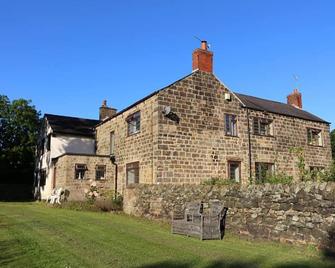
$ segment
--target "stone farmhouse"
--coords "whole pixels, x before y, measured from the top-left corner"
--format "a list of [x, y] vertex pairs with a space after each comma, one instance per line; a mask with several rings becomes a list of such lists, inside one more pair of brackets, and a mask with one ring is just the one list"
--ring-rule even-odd
[[[287, 104], [233, 92], [213, 74], [213, 53], [207, 49], [207, 41], [202, 41], [201, 46], [193, 52], [192, 73], [138, 101], [121, 111], [107, 107], [106, 100], [100, 109], [100, 121], [81, 119], [72, 119], [83, 124], [79, 132], [80, 125], [68, 125], [61, 123], [72, 118], [45, 115], [46, 124], [41, 134], [44, 151], [51, 150], [48, 154], [48, 167], [44, 164], [37, 166], [37, 180], [42, 182], [37, 185], [48, 189], [42, 197], [55, 187], [62, 187], [69, 190], [71, 199], [83, 198], [84, 189], [88, 187], [90, 179], [96, 180], [98, 187], [114, 190], [123, 193], [126, 188], [136, 184], [198, 184], [211, 178], [229, 179], [244, 184], [248, 184], [250, 177], [262, 181], [265, 176], [276, 173], [284, 173], [298, 179], [297, 156], [292, 152], [291, 148], [303, 148], [306, 164], [309, 169], [325, 169], [331, 165], [330, 124], [322, 119], [302, 109], [302, 94], [296, 89], [287, 98]], [[61, 145], [59, 139], [68, 144], [68, 139], [76, 140], [71, 150], [53, 148]], [[59, 130], [53, 126], [52, 119], [59, 121]]]

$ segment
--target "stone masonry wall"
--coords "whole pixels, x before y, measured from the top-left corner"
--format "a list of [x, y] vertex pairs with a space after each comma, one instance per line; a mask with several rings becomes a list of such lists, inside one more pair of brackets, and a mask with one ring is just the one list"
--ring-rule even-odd
[[[301, 148], [303, 149], [306, 168], [313, 167], [318, 167], [329, 168], [332, 160], [329, 130], [329, 125], [321, 123], [309, 121], [291, 117], [256, 111], [250, 111], [250, 125], [252, 126], [253, 117], [259, 117], [273, 120], [273, 136], [261, 136], [251, 133], [252, 174], [255, 174], [255, 162], [263, 162], [275, 164], [275, 173], [284, 173], [292, 176], [297, 180], [299, 176], [299, 171], [297, 166], [298, 158], [296, 154], [290, 151], [291, 148]], [[308, 144], [307, 137], [307, 128], [314, 128], [322, 130], [323, 146], [313, 146]]]
[[[157, 165], [157, 183], [198, 183], [212, 177], [219, 177], [224, 179], [228, 177], [228, 160], [241, 162], [242, 184], [247, 184], [250, 176], [249, 153], [248, 120], [250, 125], [251, 163], [251, 177], [255, 177], [255, 162], [274, 163], [276, 173], [284, 173], [298, 179], [297, 156], [291, 152], [291, 148], [302, 148], [305, 154], [306, 168], [313, 167], [319, 167], [328, 168], [331, 163], [331, 157], [329, 125], [271, 113], [249, 110], [249, 117], [247, 110], [232, 93], [232, 101], [225, 100], [224, 93], [228, 92], [227, 88], [212, 74], [198, 71], [186, 78], [172, 85], [158, 94], [158, 109], [162, 111], [165, 106], [170, 106], [172, 110], [180, 119], [179, 124], [167, 118], [163, 114], [159, 113]], [[272, 119], [273, 136], [265, 136], [255, 135], [252, 129], [254, 117]], [[312, 146], [307, 143], [307, 128], [316, 128], [322, 130], [323, 146]], [[237, 136], [233, 137], [225, 135], [225, 114], [232, 114], [237, 116]]]
[[[241, 166], [241, 184], [248, 184], [251, 168], [251, 177], [255, 177], [255, 162], [273, 163], [275, 168], [275, 173], [284, 173], [298, 179], [297, 158], [290, 150], [295, 147], [302, 147], [305, 153], [306, 167], [329, 167], [331, 160], [329, 125], [275, 114], [251, 110], [247, 110], [235, 96], [231, 93], [231, 101], [225, 100], [225, 93], [230, 92], [213, 74], [197, 71], [191, 74], [132, 106], [96, 128], [97, 154], [104, 155], [110, 155], [110, 133], [115, 131], [115, 148], [114, 152], [118, 166], [118, 191], [122, 193], [126, 188], [126, 164], [139, 161], [139, 183], [152, 184], [170, 183], [177, 184], [198, 184], [213, 177], [225, 179], [228, 177], [228, 161], [239, 161]], [[252, 131], [252, 123], [253, 117], [267, 118], [273, 120], [273, 136], [264, 136], [254, 135]], [[139, 111], [141, 115], [141, 128], [139, 132], [129, 136], [127, 132], [127, 117]], [[307, 128], [317, 128], [322, 130], [323, 146], [311, 146], [307, 144]], [[225, 135], [225, 114], [232, 114], [237, 116], [237, 137]], [[163, 112], [165, 107], [170, 107], [173, 114], [180, 119], [179, 124], [165, 116]], [[250, 127], [251, 167], [249, 163], [249, 148], [248, 119]]]
[[[110, 155], [110, 133], [115, 132], [115, 148], [114, 152], [118, 166], [118, 191], [122, 193], [124, 188], [126, 187], [126, 163], [139, 162], [139, 183], [155, 183], [156, 170], [155, 155], [155, 151], [157, 147], [157, 141], [156, 141], [158, 125], [157, 106], [156, 95], [150, 98], [129, 109], [123, 113], [112, 119], [97, 127], [96, 131], [97, 137], [97, 154]], [[140, 130], [138, 133], [128, 136], [127, 123], [126, 119], [139, 110], [141, 117], [141, 123]]]
[[[85, 197], [84, 190], [89, 188], [91, 183], [90, 180], [96, 181], [98, 189], [109, 190], [114, 190], [114, 177], [115, 171], [114, 167], [111, 163], [109, 157], [103, 156], [95, 156], [73, 155], [64, 155], [57, 160], [56, 167], [56, 188], [61, 187], [69, 191], [70, 194], [68, 200], [83, 200]], [[84, 179], [81, 180], [75, 179], [75, 164], [86, 164], [87, 168]], [[106, 169], [105, 180], [95, 180], [96, 165], [105, 165]]]
[[[216, 79], [213, 74], [197, 71], [188, 77], [167, 88], [158, 95], [159, 110], [163, 110], [165, 106], [169, 106], [174, 113], [180, 118], [179, 124], [167, 118], [161, 112], [159, 117], [157, 182], [162, 183], [173, 183], [177, 184], [190, 183], [198, 183], [213, 177], [228, 178], [227, 164], [228, 160], [241, 162], [241, 176], [244, 183], [249, 176], [248, 165], [248, 135], [246, 111], [241, 108], [241, 103], [232, 95], [231, 101], [225, 100], [224, 94], [229, 92], [220, 81]], [[225, 114], [232, 114], [237, 116], [237, 137], [229, 136], [225, 134]]]
[[170, 220], [173, 211], [182, 211], [186, 202], [199, 201], [207, 201], [215, 199], [221, 200], [229, 208], [226, 225], [227, 231], [254, 238], [274, 240], [285, 242], [319, 244], [327, 233], [328, 228], [335, 223], [335, 183], [321, 183], [307, 182], [290, 185], [270, 185], [272, 184], [241, 186], [237, 185], [231, 186], [178, 185], [142, 185], [126, 190], [124, 194], [124, 211], [129, 214], [140, 216], [161, 218]]

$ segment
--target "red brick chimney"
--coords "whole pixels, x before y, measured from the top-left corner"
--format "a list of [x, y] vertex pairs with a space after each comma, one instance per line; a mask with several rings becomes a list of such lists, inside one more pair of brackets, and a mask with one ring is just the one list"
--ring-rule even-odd
[[294, 90], [291, 94], [287, 96], [287, 104], [291, 105], [297, 108], [302, 109], [302, 94], [297, 90], [299, 89], [294, 89]]
[[201, 71], [212, 73], [213, 71], [213, 54], [210, 50], [209, 52], [208, 49], [207, 41], [201, 41], [201, 48], [199, 48], [195, 49], [192, 55], [192, 69], [194, 70], [198, 69]]

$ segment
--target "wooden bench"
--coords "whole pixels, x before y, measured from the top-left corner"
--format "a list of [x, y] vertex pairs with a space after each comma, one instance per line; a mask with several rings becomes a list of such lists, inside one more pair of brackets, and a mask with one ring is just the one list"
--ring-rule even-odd
[[208, 203], [196, 202], [186, 203], [184, 213], [178, 212], [173, 212], [171, 228], [171, 232], [174, 234], [179, 234], [196, 237], [200, 238], [201, 240], [218, 239], [223, 239], [225, 230], [225, 222], [228, 208], [223, 206], [222, 202], [216, 200], [212, 200]]

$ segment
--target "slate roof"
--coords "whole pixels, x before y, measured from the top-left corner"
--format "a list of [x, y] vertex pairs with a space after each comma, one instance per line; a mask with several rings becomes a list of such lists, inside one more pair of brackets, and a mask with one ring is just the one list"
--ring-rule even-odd
[[89, 137], [94, 137], [94, 128], [100, 121], [98, 120], [81, 118], [65, 116], [49, 114], [45, 114], [45, 117], [52, 129], [54, 134], [55, 133], [68, 134]]
[[325, 123], [329, 124], [329, 123], [318, 117], [308, 112], [294, 107], [288, 104], [260, 98], [246, 95], [238, 93], [234, 93], [241, 101], [246, 107], [252, 109], [261, 111], [265, 111], [273, 113], [292, 117], [318, 122]]

